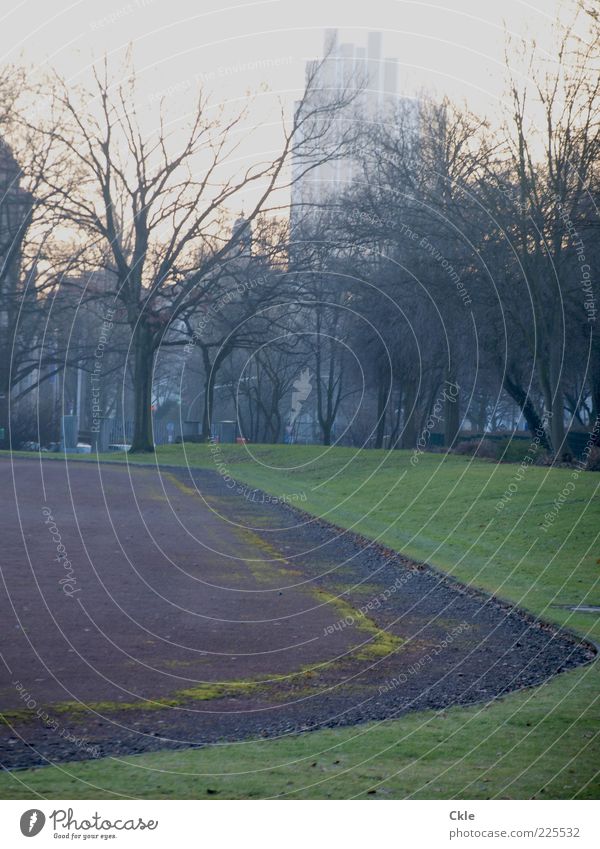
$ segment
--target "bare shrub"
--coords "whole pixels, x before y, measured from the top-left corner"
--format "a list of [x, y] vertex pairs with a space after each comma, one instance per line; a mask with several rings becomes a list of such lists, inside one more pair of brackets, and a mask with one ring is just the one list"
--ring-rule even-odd
[[492, 440], [484, 439], [478, 440], [467, 440], [459, 442], [453, 450], [453, 453], [465, 456], [475, 456], [481, 459], [497, 459], [498, 452], [497, 447]]

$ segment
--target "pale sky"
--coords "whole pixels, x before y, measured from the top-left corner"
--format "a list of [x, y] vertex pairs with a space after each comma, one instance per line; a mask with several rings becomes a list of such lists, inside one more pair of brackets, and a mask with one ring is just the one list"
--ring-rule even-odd
[[115, 65], [131, 43], [140, 80], [140, 99], [150, 110], [164, 94], [173, 126], [184, 123], [202, 82], [216, 102], [243, 102], [249, 92], [259, 93], [252, 115], [253, 123], [267, 122], [246, 146], [244, 157], [276, 150], [279, 138], [279, 100], [283, 100], [288, 112], [302, 91], [306, 60], [322, 55], [324, 28], [338, 27], [341, 40], [365, 45], [368, 31], [384, 32], [384, 55], [399, 59], [399, 89], [404, 96], [426, 92], [434, 96], [446, 94], [491, 118], [497, 117], [504, 86], [505, 28], [518, 37], [535, 38], [541, 51], [550, 51], [549, 28], [559, 12], [563, 19], [571, 17], [576, 0], [455, 0], [271, 0], [101, 0], [8, 0], [0, 17], [0, 61], [54, 65], [69, 81], [78, 82], [88, 79], [90, 63], [107, 53]]
[[53, 64], [71, 79], [82, 78], [91, 58], [107, 53], [117, 55], [128, 43], [134, 44], [136, 61], [148, 93], [167, 91], [176, 96], [197, 85], [195, 75], [204, 80], [217, 97], [243, 96], [247, 89], [256, 89], [264, 82], [289, 101], [298, 96], [302, 85], [305, 59], [321, 54], [324, 27], [339, 27], [342, 40], [364, 43], [369, 29], [384, 32], [384, 52], [400, 60], [400, 87], [407, 95], [423, 89], [447, 93], [458, 99], [466, 98], [474, 108], [488, 108], [502, 92], [502, 66], [504, 46], [504, 25], [519, 36], [535, 36], [541, 48], [548, 48], [547, 28], [561, 6], [567, 13], [574, 8], [574, 0], [440, 0], [433, 2], [414, 0], [256, 0], [252, 2], [229, 0], [101, 0], [8, 0], [0, 17], [0, 60], [17, 61], [21, 53], [27, 61]]

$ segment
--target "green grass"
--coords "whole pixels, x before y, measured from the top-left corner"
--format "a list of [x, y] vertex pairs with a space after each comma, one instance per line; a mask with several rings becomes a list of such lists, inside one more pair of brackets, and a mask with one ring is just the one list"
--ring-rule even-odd
[[[416, 714], [378, 724], [249, 743], [65, 765], [7, 775], [0, 778], [0, 796], [22, 798], [40, 795], [58, 798], [111, 797], [111, 793], [142, 798], [258, 798], [285, 795], [315, 798], [345, 798], [367, 794], [387, 798], [598, 797], [600, 750], [598, 743], [598, 663], [557, 677], [540, 688], [511, 695], [486, 706], [452, 709], [442, 713]], [[217, 460], [233, 479], [291, 499], [303, 509], [371, 537], [523, 607], [551, 621], [600, 642], [600, 621], [597, 615], [570, 612], [559, 606], [578, 603], [600, 604], [600, 552], [598, 545], [600, 475], [529, 466], [519, 479], [519, 466], [426, 454], [415, 459], [410, 452], [384, 452], [292, 446], [191, 446], [184, 451], [191, 466], [214, 469]], [[158, 451], [158, 463], [181, 465], [187, 461], [181, 446], [168, 446]], [[553, 504], [569, 481], [575, 484], [557, 511]], [[130, 456], [129, 462], [155, 462], [151, 456]], [[544, 531], [545, 514], [554, 510], [554, 521]], [[495, 505], [516, 486], [499, 511]]]
[[78, 763], [23, 771], [1, 778], [3, 798], [104, 798], [260, 798], [280, 796], [296, 798], [352, 798], [356, 796], [392, 798], [587, 798], [596, 796], [595, 774], [598, 767], [598, 748], [593, 745], [598, 719], [589, 708], [597, 691], [597, 678], [589, 668], [557, 678], [534, 692], [525, 691], [488, 706], [409, 715], [399, 720], [287, 737], [277, 741], [261, 741]]

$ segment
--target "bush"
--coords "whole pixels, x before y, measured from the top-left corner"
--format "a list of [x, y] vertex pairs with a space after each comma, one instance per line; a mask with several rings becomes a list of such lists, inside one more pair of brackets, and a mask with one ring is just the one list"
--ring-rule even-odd
[[591, 449], [586, 466], [586, 470], [589, 471], [600, 472], [600, 447], [594, 445]]
[[501, 462], [512, 463], [520, 463], [529, 458], [528, 462], [533, 462], [537, 464], [539, 457], [547, 453], [546, 449], [542, 448], [538, 443], [534, 443], [533, 439], [510, 439], [506, 438], [496, 443], [497, 453], [497, 457]]
[[467, 440], [459, 442], [453, 450], [453, 453], [465, 456], [475, 456], [479, 459], [497, 459], [498, 453], [498, 448], [493, 441], [484, 438], [480, 440]]
[[21, 449], [28, 443], [45, 446], [52, 442], [60, 441], [60, 420], [59, 407], [49, 399], [41, 401], [37, 409], [33, 398], [28, 398], [14, 406], [11, 412], [11, 447], [15, 450]]
[[539, 451], [536, 456], [534, 463], [538, 466], [550, 467], [556, 465], [554, 456], [551, 452], [545, 451]]

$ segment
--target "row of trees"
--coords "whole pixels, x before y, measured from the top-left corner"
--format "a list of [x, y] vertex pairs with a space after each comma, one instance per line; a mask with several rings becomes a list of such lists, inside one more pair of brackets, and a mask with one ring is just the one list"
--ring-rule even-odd
[[[598, 30], [592, 19], [587, 42], [563, 32], [552, 67], [532, 51], [523, 57], [529, 73], [510, 78], [503, 122], [494, 126], [447, 101], [401, 101], [368, 124], [353, 112], [357, 80], [331, 95], [319, 91], [318, 65], [309, 75], [305, 94], [289, 121], [282, 115], [280, 148], [275, 156], [249, 164], [239, 156], [248, 110], [231, 115], [199, 98], [185, 132], [172, 132], [161, 110], [145, 132], [130, 64], [114, 83], [106, 65], [96, 72], [91, 90], [74, 89], [55, 79], [46, 110], [31, 111], [32, 95], [11, 73], [1, 79], [4, 134], [11, 139], [21, 171], [4, 179], [3, 207], [17, 187], [27, 195], [21, 224], [2, 247], [1, 310], [7, 363], [3, 393], [14, 402], [39, 395], [44, 382], [60, 380], [74, 366], [102, 384], [103, 410], [129, 411], [134, 423], [132, 451], [152, 451], [152, 406], [180, 401], [184, 417], [201, 419], [201, 439], [209, 438], [216, 411], [234, 414], [245, 437], [269, 442], [292, 436], [300, 408], [310, 412], [313, 433], [326, 444], [339, 439], [361, 445], [414, 447], [432, 423], [451, 447], [466, 426], [475, 431], [512, 427], [520, 420], [552, 452], [563, 453], [567, 427], [593, 430], [600, 413], [600, 350], [594, 275], [598, 266], [599, 117]], [[309, 180], [323, 162], [352, 162], [352, 180], [342, 189], [296, 210], [289, 226], [285, 190], [295, 181]], [[243, 205], [247, 212], [231, 227], [231, 210]], [[97, 349], [108, 316], [109, 340]]]

